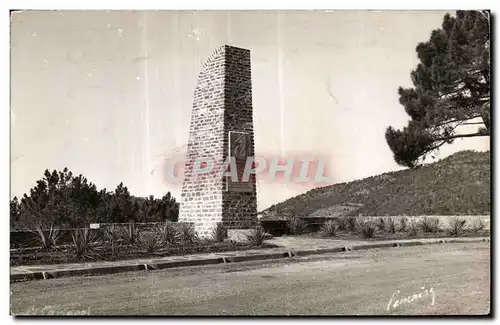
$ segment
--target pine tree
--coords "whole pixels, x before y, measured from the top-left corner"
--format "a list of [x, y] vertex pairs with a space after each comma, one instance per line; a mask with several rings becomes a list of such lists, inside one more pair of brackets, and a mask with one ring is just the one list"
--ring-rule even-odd
[[66, 198], [68, 203], [72, 205], [69, 211], [71, 213], [70, 218], [70, 222], [72, 226], [84, 226], [89, 223], [97, 221], [97, 211], [101, 202], [100, 201], [100, 196], [95, 185], [87, 180], [81, 173], [80, 175], [71, 179], [71, 183], [65, 188], [67, 192]]
[[19, 222], [20, 212], [20, 203], [17, 197], [15, 196], [10, 202], [10, 229], [15, 229]]
[[[490, 13], [485, 11], [457, 11], [455, 18], [446, 13], [441, 28], [433, 31], [428, 42], [418, 44], [416, 50], [420, 62], [411, 73], [413, 88], [398, 88], [400, 102], [411, 119], [408, 125], [401, 130], [396, 130], [389, 126], [385, 134], [386, 140], [398, 164], [412, 168], [420, 166], [425, 157], [445, 144], [451, 143], [458, 138], [489, 136], [490, 130]], [[484, 125], [473, 133], [461, 133], [461, 126], [476, 124]]]
[[20, 226], [24, 228], [30, 227], [34, 226], [38, 224], [51, 223], [50, 213], [48, 205], [49, 199], [47, 187], [47, 183], [43, 180], [39, 180], [34, 188], [30, 189], [30, 195], [24, 194], [20, 204]]
[[52, 224], [65, 227], [77, 227], [85, 225], [90, 220], [95, 219], [96, 211], [99, 205], [99, 194], [94, 184], [87, 182], [86, 178], [81, 175], [74, 177], [71, 171], [66, 168], [58, 173], [55, 169], [52, 173], [45, 169], [44, 176], [41, 180], [37, 181], [37, 185], [31, 189], [29, 195], [25, 194], [19, 205], [19, 218], [16, 225], [29, 228], [39, 224], [47, 226]]
[[84, 227], [91, 223], [117, 223], [140, 222], [159, 222], [167, 220], [177, 221], [179, 209], [179, 205], [169, 192], [160, 200], [151, 195], [146, 198], [132, 196], [126, 186], [122, 182], [118, 185], [114, 192], [110, 192], [105, 189], [98, 191], [96, 185], [90, 182], [82, 175], [75, 176], [66, 167], [62, 172], [45, 170], [43, 178], [30, 190], [29, 194], [25, 194], [20, 201], [15, 197], [10, 201], [10, 223], [11, 229], [27, 229], [40, 225], [45, 228], [55, 225], [59, 227]]
[[161, 214], [162, 220], [160, 221], [168, 220], [174, 222], [178, 221], [179, 209], [179, 204], [171, 194], [170, 192], [167, 192], [161, 199], [163, 207], [163, 210]]
[[117, 187], [114, 192], [112, 200], [113, 209], [112, 210], [112, 222], [121, 223], [126, 223], [132, 221], [134, 217], [133, 214], [132, 196], [131, 196], [127, 187], [123, 185], [122, 181]]

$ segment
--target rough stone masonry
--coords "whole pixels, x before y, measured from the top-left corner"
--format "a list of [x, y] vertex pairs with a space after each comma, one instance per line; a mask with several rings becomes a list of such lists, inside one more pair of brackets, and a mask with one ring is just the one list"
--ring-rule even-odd
[[[195, 89], [186, 161], [184, 171], [184, 179], [181, 195], [179, 221], [194, 223], [197, 233], [203, 237], [209, 237], [216, 224], [220, 221], [228, 229], [231, 237], [231, 230], [254, 228], [257, 224], [257, 201], [255, 175], [252, 175], [248, 182], [241, 182], [242, 170], [247, 157], [254, 157], [254, 141], [250, 50], [225, 45], [219, 48], [205, 61]], [[228, 157], [234, 157], [237, 167], [238, 181], [223, 175], [216, 171], [199, 175], [193, 172], [194, 163], [206, 157], [217, 164], [226, 161]]]

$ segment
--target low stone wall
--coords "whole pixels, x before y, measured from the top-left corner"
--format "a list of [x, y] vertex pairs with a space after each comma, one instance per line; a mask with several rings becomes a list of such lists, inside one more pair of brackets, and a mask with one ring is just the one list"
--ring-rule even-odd
[[254, 230], [250, 229], [228, 229], [228, 239], [232, 241], [241, 242], [246, 242], [247, 240], [247, 236], [249, 236], [252, 232]]
[[[456, 216], [359, 216], [354, 218], [362, 218], [366, 220], [375, 220], [381, 218], [393, 218], [397, 224], [401, 218], [406, 217], [408, 222], [413, 223], [419, 223], [424, 217], [433, 218], [438, 218], [441, 224], [446, 228], [451, 220], [454, 218], [462, 219], [466, 220], [466, 226], [471, 225], [476, 219], [482, 220], [485, 224], [485, 230], [490, 230], [490, 215], [458, 215]], [[271, 234], [274, 236], [280, 236], [288, 233], [288, 220], [260, 220], [261, 225]], [[311, 231], [318, 231], [324, 222], [329, 219], [338, 219], [335, 217], [331, 218], [325, 217], [319, 217], [315, 218], [303, 218]]]
[[381, 218], [379, 217], [393, 218], [397, 223], [399, 219], [406, 217], [409, 222], [415, 223], [419, 222], [426, 217], [429, 218], [436, 218], [440, 220], [440, 223], [446, 227], [453, 218], [457, 218], [459, 219], [466, 220], [466, 225], [471, 225], [474, 220], [482, 220], [485, 224], [485, 229], [490, 229], [490, 215], [467, 215], [445, 216], [435, 216], [429, 215], [431, 216], [360, 216], [367, 220], [375, 220]]

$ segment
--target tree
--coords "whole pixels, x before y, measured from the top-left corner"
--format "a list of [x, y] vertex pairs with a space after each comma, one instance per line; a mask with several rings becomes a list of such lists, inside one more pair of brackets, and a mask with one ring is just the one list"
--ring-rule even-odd
[[121, 182], [113, 192], [103, 189], [98, 191], [96, 185], [90, 182], [82, 175], [75, 176], [66, 167], [62, 172], [45, 170], [43, 178], [30, 190], [29, 194], [25, 194], [20, 201], [15, 197], [10, 201], [10, 223], [11, 229], [32, 228], [39, 225], [46, 227], [53, 225], [60, 227], [83, 227], [91, 223], [159, 222], [167, 220], [177, 221], [179, 210], [179, 205], [169, 192], [160, 199], [154, 198], [153, 194], [146, 198], [132, 196], [126, 186]]
[[112, 212], [112, 221], [110, 222], [123, 223], [133, 221], [134, 217], [133, 212], [132, 197], [129, 192], [128, 188], [121, 182], [115, 190], [111, 200]]
[[162, 205], [160, 206], [162, 207], [160, 213], [161, 217], [161, 221], [168, 220], [173, 222], [177, 222], [178, 221], [179, 211], [179, 204], [171, 194], [172, 193], [168, 192], [162, 197], [161, 201]]
[[[418, 44], [416, 50], [420, 64], [410, 73], [414, 88], [398, 88], [400, 102], [411, 119], [406, 127], [401, 130], [396, 130], [390, 126], [386, 130], [385, 137], [397, 163], [403, 166], [412, 168], [420, 166], [427, 155], [439, 149], [442, 145], [451, 143], [458, 138], [490, 136], [490, 42], [489, 11], [457, 11], [455, 18], [446, 13], [441, 28], [433, 31], [428, 42]], [[463, 133], [463, 125], [483, 125], [474, 133]]]
[[17, 220], [18, 226], [31, 227], [42, 224], [47, 225], [52, 224], [60, 226], [75, 227], [82, 226], [95, 217], [96, 211], [99, 205], [99, 195], [95, 185], [87, 181], [87, 179], [81, 175], [74, 177], [71, 171], [66, 168], [58, 173], [55, 169], [52, 173], [45, 169], [43, 178], [37, 182], [36, 186], [30, 190], [30, 195], [24, 194], [19, 206], [19, 219]]
[[68, 203], [71, 204], [71, 213], [70, 224], [73, 226], [83, 226], [91, 222], [95, 222], [97, 218], [97, 212], [100, 205], [101, 205], [99, 192], [97, 190], [96, 185], [88, 181], [81, 173], [79, 176], [72, 178], [70, 183], [66, 189], [67, 193], [66, 198]]
[[10, 202], [10, 229], [15, 229], [16, 225], [19, 223], [20, 211], [20, 203], [17, 197], [15, 196]]
[[99, 198], [99, 205], [96, 211], [96, 217], [94, 222], [99, 223], [109, 223], [113, 222], [113, 193], [105, 188], [98, 192]]
[[134, 217], [134, 221], [139, 222], [154, 222], [155, 209], [156, 201], [153, 196], [146, 198], [134, 198], [132, 208]]
[[20, 204], [20, 216], [19, 220], [21, 226], [26, 227], [30, 227], [34, 226], [38, 224], [47, 223], [51, 223], [50, 216], [51, 214], [48, 207], [49, 195], [48, 197], [47, 183], [43, 180], [39, 180], [34, 188], [30, 189], [30, 195], [24, 194]]

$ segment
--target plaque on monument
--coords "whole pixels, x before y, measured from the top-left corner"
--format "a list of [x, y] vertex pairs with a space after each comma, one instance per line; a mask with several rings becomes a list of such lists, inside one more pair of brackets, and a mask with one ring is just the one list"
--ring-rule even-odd
[[[234, 159], [238, 177], [234, 179], [228, 176], [227, 177], [227, 190], [235, 192], [253, 192], [253, 183], [254, 175], [250, 175], [248, 181], [243, 181], [243, 174], [247, 159], [250, 155], [250, 137], [248, 133], [231, 131], [229, 133], [229, 157], [234, 157]], [[231, 167], [230, 166], [228, 170], [229, 172]]]

